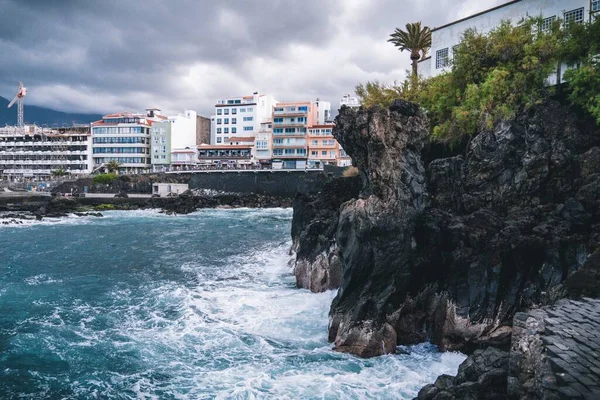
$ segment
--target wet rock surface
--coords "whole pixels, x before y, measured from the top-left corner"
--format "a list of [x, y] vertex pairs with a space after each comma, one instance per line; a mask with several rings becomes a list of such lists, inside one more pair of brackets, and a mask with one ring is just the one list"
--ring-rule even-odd
[[293, 202], [294, 213], [292, 223], [292, 235], [293, 245], [292, 249], [296, 254], [295, 262], [293, 267], [298, 287], [308, 289], [314, 292], [321, 292], [326, 290], [339, 288], [341, 280], [341, 265], [335, 239], [341, 205], [350, 200], [358, 197], [360, 189], [360, 180], [358, 176], [333, 178], [325, 184], [323, 190], [315, 196], [308, 193], [298, 193]]

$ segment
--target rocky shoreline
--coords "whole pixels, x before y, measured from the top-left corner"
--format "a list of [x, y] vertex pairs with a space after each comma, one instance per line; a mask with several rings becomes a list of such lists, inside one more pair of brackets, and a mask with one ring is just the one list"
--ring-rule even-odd
[[[335, 350], [368, 357], [395, 352], [396, 346], [430, 341], [443, 350], [459, 350], [469, 355], [456, 378], [443, 377], [419, 394], [420, 399], [509, 398], [509, 362], [511, 367], [511, 398], [552, 398], [546, 388], [559, 397], [560, 382], [532, 385], [530, 375], [545, 376], [540, 363], [511, 362], [519, 340], [516, 318], [567, 297], [598, 296], [600, 266], [596, 259], [600, 247], [600, 129], [554, 101], [480, 132], [456, 148], [427, 145], [429, 130], [426, 115], [414, 104], [398, 100], [388, 109], [379, 108], [354, 110], [342, 107], [333, 134], [352, 158], [361, 176], [357, 189], [351, 180], [333, 182], [317, 196], [298, 196], [295, 201], [292, 234], [296, 253], [295, 270], [298, 285], [316, 292], [339, 287], [330, 311], [329, 338]], [[600, 383], [600, 374], [584, 377]]]
[[292, 206], [292, 200], [287, 198], [251, 193], [231, 193], [197, 190], [199, 191], [187, 191], [176, 197], [170, 198], [101, 198], [79, 197], [22, 196], [0, 197], [0, 224], [21, 224], [25, 221], [40, 220], [47, 218], [62, 218], [70, 215], [100, 217], [102, 212], [108, 210], [125, 210], [158, 209], [167, 214], [187, 214], [205, 208], [288, 208]]

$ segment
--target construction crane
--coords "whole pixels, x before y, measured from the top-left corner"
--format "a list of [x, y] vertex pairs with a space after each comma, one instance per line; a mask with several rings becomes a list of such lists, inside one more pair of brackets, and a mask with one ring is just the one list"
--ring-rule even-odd
[[17, 103], [18, 114], [17, 121], [17, 126], [21, 129], [24, 125], [24, 120], [23, 99], [27, 93], [27, 89], [23, 86], [22, 82], [19, 82], [18, 90], [13, 100], [9, 103], [7, 108], [11, 108], [11, 107], [16, 101]]

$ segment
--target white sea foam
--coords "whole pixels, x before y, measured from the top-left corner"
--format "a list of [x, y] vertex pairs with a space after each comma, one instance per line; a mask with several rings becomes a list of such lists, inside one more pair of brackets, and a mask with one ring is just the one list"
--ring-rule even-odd
[[[70, 298], [67, 294], [48, 300], [36, 300], [34, 305], [40, 314], [23, 319], [15, 329], [31, 333], [18, 336], [12, 345], [38, 349], [38, 353], [51, 352], [58, 361], [67, 360], [72, 371], [82, 368], [88, 372], [70, 379], [68, 384], [74, 398], [279, 399], [404, 399], [416, 396], [418, 389], [444, 373], [454, 374], [465, 356], [457, 353], [438, 354], [432, 346], [425, 344], [406, 348], [409, 354], [390, 355], [368, 360], [333, 352], [327, 340], [328, 311], [335, 291], [316, 294], [295, 288], [295, 280], [288, 265], [290, 242], [287, 235], [292, 212], [288, 209], [248, 210], [219, 210], [199, 210], [188, 216], [167, 216], [155, 210], [104, 212], [105, 218], [91, 218], [89, 223], [103, 227], [102, 235], [110, 235], [111, 227], [136, 226], [137, 231], [145, 231], [148, 219], [158, 223], [163, 219], [170, 228], [160, 232], [162, 241], [152, 243], [158, 250], [154, 265], [131, 267], [128, 273], [138, 276], [159, 273], [165, 274], [162, 279], [134, 279], [128, 283], [117, 280], [93, 297]], [[189, 225], [210, 230], [215, 221], [225, 227], [234, 224], [256, 226], [266, 223], [277, 226], [282, 235], [248, 249], [224, 252], [225, 260], [213, 266], [214, 258], [190, 257], [182, 259], [181, 251], [191, 244], [183, 240]], [[19, 280], [32, 290], [51, 291], [67, 285], [70, 280], [45, 271]], [[40, 376], [40, 388], [47, 387], [54, 377]], [[138, 238], [127, 244], [128, 253], [140, 246]], [[94, 230], [96, 239], [109, 240]], [[40, 389], [39, 394], [48, 394], [50, 389]]]

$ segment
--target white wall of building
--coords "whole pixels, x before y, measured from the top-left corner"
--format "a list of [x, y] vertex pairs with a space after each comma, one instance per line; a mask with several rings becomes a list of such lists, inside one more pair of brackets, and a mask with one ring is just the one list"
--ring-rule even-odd
[[317, 114], [316, 116], [318, 125], [323, 125], [331, 120], [331, 103], [326, 101], [322, 101], [318, 99], [314, 102], [314, 106], [316, 109]]
[[215, 111], [211, 118], [211, 145], [223, 144], [229, 137], [254, 137], [258, 134], [262, 122], [271, 119], [273, 106], [278, 102], [272, 96], [255, 93], [249, 96], [227, 98], [219, 100], [215, 106]]
[[361, 104], [358, 98], [349, 94], [345, 94], [340, 101], [339, 109], [340, 108], [344, 105], [354, 108], [359, 108]]
[[196, 132], [197, 112], [190, 110], [186, 110], [183, 115], [169, 116], [167, 122], [171, 124], [171, 148], [170, 150], [189, 147], [193, 149], [196, 145]]
[[431, 59], [419, 63], [421, 74], [425, 77], [438, 75], [451, 67], [443, 65], [443, 54], [447, 51], [448, 60], [452, 60], [453, 54], [453, 47], [460, 43], [463, 34], [468, 28], [473, 28], [482, 33], [487, 33], [499, 25], [504, 20], [509, 20], [514, 23], [526, 17], [538, 17], [549, 18], [554, 17], [563, 19], [566, 12], [583, 8], [583, 20], [588, 21], [590, 17], [590, 0], [519, 0], [455, 23], [432, 30], [432, 47], [430, 51]]

